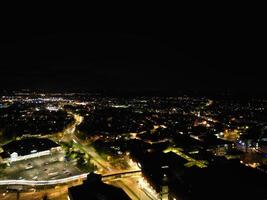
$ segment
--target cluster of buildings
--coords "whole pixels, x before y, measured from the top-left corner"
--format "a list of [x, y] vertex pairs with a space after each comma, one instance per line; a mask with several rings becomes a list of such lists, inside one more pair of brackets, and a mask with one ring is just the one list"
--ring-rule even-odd
[[[59, 95], [51, 96], [43, 94], [36, 97], [31, 97], [19, 94], [14, 97], [3, 97], [0, 103], [0, 121], [10, 117], [15, 120], [14, 113], [3, 113], [6, 109], [10, 109], [14, 106], [22, 106], [23, 108], [17, 115], [28, 120], [27, 116], [32, 117], [34, 112], [41, 113], [43, 108], [48, 112], [53, 114], [64, 111], [66, 115], [60, 115], [59, 121], [64, 118], [64, 123], [50, 123], [49, 115], [43, 121], [51, 127], [55, 124], [60, 124], [60, 127], [64, 127], [72, 121], [71, 117], [66, 113], [71, 112], [83, 117], [83, 121], [77, 126], [77, 137], [90, 143], [93, 148], [101, 155], [108, 155], [108, 161], [114, 163], [119, 166], [125, 159], [126, 155], [131, 157], [141, 167], [145, 180], [162, 199], [193, 199], [197, 198], [210, 199], [217, 199], [218, 196], [214, 196], [208, 191], [212, 190], [225, 199], [235, 196], [240, 197], [249, 197], [256, 199], [266, 197], [265, 189], [260, 180], [264, 181], [266, 177], [267, 155], [267, 102], [263, 100], [235, 100], [185, 96], [177, 97], [109, 97], [85, 95]], [[27, 138], [19, 140], [15, 140], [2, 146], [1, 163], [8, 163], [40, 156], [48, 155], [52, 152], [61, 150], [60, 146], [47, 139]], [[97, 177], [91, 177], [99, 188], [111, 189], [107, 186], [102, 185]], [[82, 188], [74, 188], [72, 192], [74, 194]], [[86, 183], [81, 187], [87, 187]], [[58, 129], [53, 128], [52, 132]], [[0, 127], [0, 132], [4, 129]], [[240, 194], [240, 190], [245, 191]]]

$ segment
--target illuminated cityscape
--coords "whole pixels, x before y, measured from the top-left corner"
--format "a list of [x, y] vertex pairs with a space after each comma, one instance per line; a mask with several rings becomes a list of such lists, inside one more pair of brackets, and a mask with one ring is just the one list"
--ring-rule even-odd
[[[73, 10], [65, 9], [70, 17], [57, 13], [61, 18], [49, 20], [50, 10], [42, 15], [45, 23], [34, 15], [30, 15], [36, 22], [27, 27], [28, 20], [21, 19], [28, 13], [22, 9], [23, 15], [16, 16], [11, 12], [4, 16], [1, 24], [0, 41], [0, 200], [258, 200], [267, 200], [267, 117], [266, 56], [263, 50], [265, 38], [264, 23], [259, 20], [265, 17], [255, 15], [255, 19], [250, 9], [244, 9], [239, 5], [235, 10], [246, 12], [233, 17], [226, 9], [219, 13], [218, 8], [212, 5], [206, 6], [211, 13], [199, 7], [195, 10], [191, 4], [188, 11], [180, 13], [185, 7], [168, 5], [167, 14], [150, 6], [148, 10], [156, 10], [155, 14], [148, 14], [148, 20], [136, 10], [131, 16], [133, 20], [127, 20], [124, 14], [119, 17], [125, 21], [116, 28], [115, 23], [119, 21], [110, 18], [117, 13], [111, 8], [112, 14], [104, 17], [100, 12], [90, 17], [91, 9], [87, 6], [85, 11], [77, 10], [82, 16], [74, 14]], [[17, 22], [6, 22], [14, 16]], [[105, 22], [96, 21], [103, 17]], [[93, 27], [95, 22], [99, 27]]]
[[[80, 93], [54, 93], [19, 92], [4, 96], [0, 98], [1, 161], [0, 185], [1, 191], [0, 199], [28, 199], [32, 196], [45, 199], [79, 199], [76, 194], [101, 195], [114, 195], [114, 199], [180, 199], [213, 198], [212, 194], [206, 191], [211, 189], [219, 193], [226, 186], [228, 191], [221, 194], [224, 198], [234, 195], [262, 199], [266, 197], [266, 187], [263, 183], [266, 178], [267, 153], [266, 148], [267, 135], [266, 112], [267, 101], [259, 99], [244, 100], [186, 96], [168, 97], [147, 96], [124, 97], [117, 97]], [[240, 194], [239, 188], [248, 188]], [[108, 194], [100, 194], [104, 191]]]

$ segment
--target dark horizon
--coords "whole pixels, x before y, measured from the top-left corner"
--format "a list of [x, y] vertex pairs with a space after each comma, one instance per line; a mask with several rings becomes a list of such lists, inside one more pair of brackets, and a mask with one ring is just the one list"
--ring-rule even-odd
[[88, 30], [84, 31], [65, 32], [59, 31], [49, 31], [33, 32], [29, 31], [4, 33], [1, 37], [1, 64], [0, 90], [16, 90], [26, 88], [33, 90], [58, 91], [79, 91], [113, 93], [151, 93], [168, 94], [195, 93], [212, 94], [223, 93], [266, 96], [267, 90], [264, 86], [265, 74], [259, 64], [262, 58], [253, 42], [255, 34], [247, 37], [249, 33], [240, 34], [241, 32], [232, 28], [220, 30], [200, 26], [183, 31], [168, 29], [160, 31], [150, 30], [97, 32]]
[[[197, 6], [195, 12], [192, 1], [188, 11], [181, 13], [185, 7], [168, 5], [167, 14], [151, 5], [146, 11], [148, 20], [136, 10], [131, 16], [135, 21], [128, 20], [124, 14], [118, 17], [123, 20], [119, 27], [115, 25], [119, 20], [110, 19], [117, 13], [111, 8], [112, 14], [106, 17], [100, 12], [90, 17], [92, 7], [85, 7], [87, 11], [77, 10], [82, 16], [75, 15], [72, 9], [56, 9], [68, 11], [68, 15], [60, 14], [59, 20], [47, 10], [43, 16], [44, 22], [35, 15], [30, 15], [30, 20], [22, 19], [26, 12], [15, 18], [16, 22], [7, 21], [13, 14], [6, 15], [2, 21], [7, 23], [9, 28], [1, 24], [0, 45], [0, 196], [6, 199], [87, 199], [181, 199], [267, 199], [266, 187], [261, 183], [266, 180], [267, 166], [267, 107], [266, 66], [263, 24], [261, 15], [255, 15], [248, 9], [227, 5], [236, 13], [234, 18], [225, 8], [221, 14], [216, 6], [206, 6], [211, 13]], [[120, 6], [120, 10], [128, 12], [130, 7]], [[36, 19], [34, 23], [28, 26], [31, 19]], [[104, 17], [104, 22], [100, 22], [100, 17]], [[101, 28], [96, 30], [94, 23]], [[33, 7], [40, 12], [39, 7]], [[155, 10], [155, 14], [148, 13]]]

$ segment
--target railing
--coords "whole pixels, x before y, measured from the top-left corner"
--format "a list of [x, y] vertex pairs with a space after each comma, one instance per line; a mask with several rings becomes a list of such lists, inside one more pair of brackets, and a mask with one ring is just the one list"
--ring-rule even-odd
[[[40, 181], [28, 180], [0, 180], [0, 185], [17, 185], [34, 186], [39, 186], [52, 185], [61, 184], [77, 180], [81, 179], [85, 180], [87, 177], [89, 173], [85, 173], [83, 174], [77, 175], [65, 178], [53, 180], [44, 180]], [[115, 173], [107, 174], [102, 175], [103, 178], [110, 178], [114, 176], [115, 177], [121, 175], [133, 174], [142, 172], [140, 171], [142, 170], [136, 170], [132, 171], [127, 171]]]
[[115, 176], [113, 177], [127, 175], [141, 173], [141, 170], [133, 170], [131, 171], [124, 171], [115, 173], [105, 174], [101, 176], [104, 178], [109, 178]]
[[65, 178], [53, 180], [38, 181], [26, 180], [0, 180], [0, 185], [20, 185], [35, 186], [39, 186], [52, 185], [61, 184], [77, 180], [82, 179], [86, 179], [88, 174], [89, 173], [85, 173], [83, 174], [77, 175]]

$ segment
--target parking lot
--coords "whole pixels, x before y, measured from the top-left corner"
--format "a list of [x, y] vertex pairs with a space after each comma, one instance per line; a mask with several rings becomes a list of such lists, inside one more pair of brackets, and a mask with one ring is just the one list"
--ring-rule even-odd
[[37, 181], [46, 180], [52, 180], [70, 177], [70, 176], [77, 175], [84, 173], [84, 171], [80, 170], [76, 165], [76, 161], [65, 161], [64, 156], [64, 151], [60, 152], [55, 152], [49, 155], [38, 157], [20, 161], [13, 162], [5, 169], [1, 170], [0, 176], [0, 180], [33, 180]]

